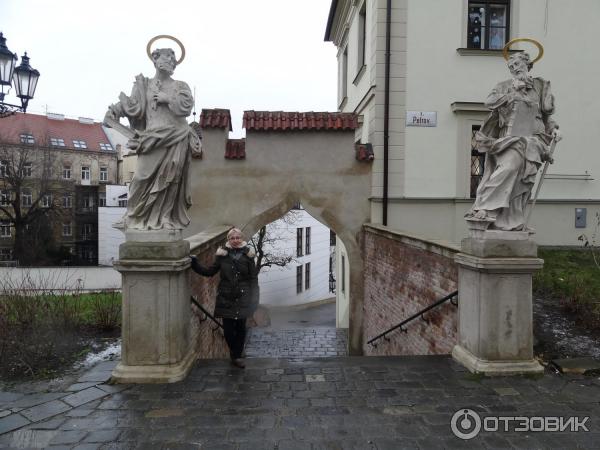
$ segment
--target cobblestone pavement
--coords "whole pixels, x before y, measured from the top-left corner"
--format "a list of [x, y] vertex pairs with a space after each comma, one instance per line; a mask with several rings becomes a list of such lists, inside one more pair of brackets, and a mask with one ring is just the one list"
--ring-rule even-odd
[[[147, 449], [361, 449], [526, 448], [600, 448], [600, 381], [597, 377], [567, 376], [548, 373], [542, 377], [481, 378], [471, 375], [448, 357], [425, 356], [421, 357], [345, 357], [302, 359], [249, 359], [245, 370], [232, 368], [226, 360], [200, 360], [184, 382], [166, 385], [105, 385], [112, 363], [103, 363], [81, 377], [67, 392], [47, 394], [22, 394], [0, 393], [0, 448]], [[482, 432], [471, 441], [464, 441], [451, 434], [450, 424], [452, 415], [461, 408], [470, 408], [482, 416], [590, 416], [586, 424], [590, 432]]]
[[247, 357], [289, 357], [294, 358], [301, 357], [305, 358], [318, 357], [347, 356], [347, 330], [332, 328], [310, 328], [279, 330], [255, 328], [250, 328], [245, 349]]

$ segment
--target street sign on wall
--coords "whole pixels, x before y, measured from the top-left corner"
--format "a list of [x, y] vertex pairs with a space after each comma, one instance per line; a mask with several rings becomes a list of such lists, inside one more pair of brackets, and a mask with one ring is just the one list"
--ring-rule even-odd
[[437, 127], [437, 112], [419, 111], [407, 111], [406, 116], [406, 126], [425, 127]]

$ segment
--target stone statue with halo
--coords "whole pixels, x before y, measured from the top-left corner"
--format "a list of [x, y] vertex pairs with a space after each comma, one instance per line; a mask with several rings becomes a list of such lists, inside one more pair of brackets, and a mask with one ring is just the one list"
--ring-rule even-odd
[[[512, 40], [503, 49], [512, 78], [497, 84], [487, 98], [485, 104], [492, 112], [475, 136], [475, 145], [478, 151], [485, 154], [485, 166], [484, 173], [477, 190], [476, 199], [472, 208], [465, 216], [471, 230], [483, 231], [490, 229], [510, 231], [529, 231], [528, 222], [533, 205], [528, 205], [539, 167], [544, 163], [544, 169], [534, 200], [534, 204], [548, 164], [553, 162], [552, 155], [555, 145], [561, 138], [558, 125], [551, 119], [555, 110], [554, 97], [551, 92], [550, 82], [538, 77], [533, 77], [528, 73], [543, 54], [543, 46], [533, 39], [522, 38]], [[539, 53], [533, 61], [527, 52], [514, 53], [508, 56], [508, 51], [513, 42], [529, 41], [538, 47]]]
[[[185, 49], [179, 40], [171, 36], [161, 35], [152, 39], [147, 46], [147, 52], [156, 69], [154, 77], [148, 78], [141, 74], [137, 76], [130, 97], [121, 92], [118, 102], [109, 106], [104, 122], [129, 137], [127, 147], [137, 154], [136, 170], [130, 186], [127, 211], [121, 223], [114, 225], [129, 230], [183, 230], [190, 222], [187, 211], [191, 205], [189, 170], [192, 153], [201, 152], [201, 143], [198, 136], [186, 121], [194, 106], [194, 99], [188, 84], [172, 79], [175, 67], [185, 58]], [[182, 53], [178, 61], [172, 48], [163, 48], [150, 51], [152, 43], [159, 38], [169, 38], [179, 45]], [[121, 116], [129, 119], [129, 128], [118, 123]]]

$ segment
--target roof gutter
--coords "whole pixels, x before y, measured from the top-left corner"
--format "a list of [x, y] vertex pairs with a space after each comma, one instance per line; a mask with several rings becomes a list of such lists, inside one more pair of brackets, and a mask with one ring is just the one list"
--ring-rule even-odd
[[391, 44], [391, 0], [387, 0], [386, 13], [386, 38], [385, 61], [385, 75], [384, 98], [384, 142], [383, 155], [384, 159], [383, 164], [383, 188], [382, 211], [383, 215], [382, 220], [382, 225], [387, 226], [388, 220], [388, 196], [389, 174], [389, 125], [390, 95], [390, 64], [391, 54], [390, 50]]
[[331, 41], [331, 33], [334, 19], [336, 10], [337, 8], [338, 0], [332, 0], [332, 2], [330, 8], [329, 15], [326, 28], [324, 39], [326, 41]]

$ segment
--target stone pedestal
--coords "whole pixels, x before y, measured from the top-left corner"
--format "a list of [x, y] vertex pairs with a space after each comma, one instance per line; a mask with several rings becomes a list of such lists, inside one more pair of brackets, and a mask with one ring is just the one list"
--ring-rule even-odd
[[477, 233], [462, 241], [462, 252], [454, 257], [459, 267], [459, 309], [458, 342], [452, 351], [453, 358], [473, 372], [489, 375], [510, 375], [542, 372], [543, 368], [533, 357], [532, 274], [543, 266], [543, 260], [537, 258], [537, 246], [529, 237], [528, 233], [494, 231]]
[[190, 341], [190, 290], [188, 269], [190, 265], [189, 250], [189, 243], [181, 239], [181, 232], [173, 231], [128, 231], [126, 235], [127, 241], [120, 246], [119, 260], [113, 265], [122, 275], [123, 307], [122, 340], [122, 360], [113, 372], [113, 380], [120, 383], [165, 383], [179, 381], [186, 376], [196, 358], [195, 350]]

